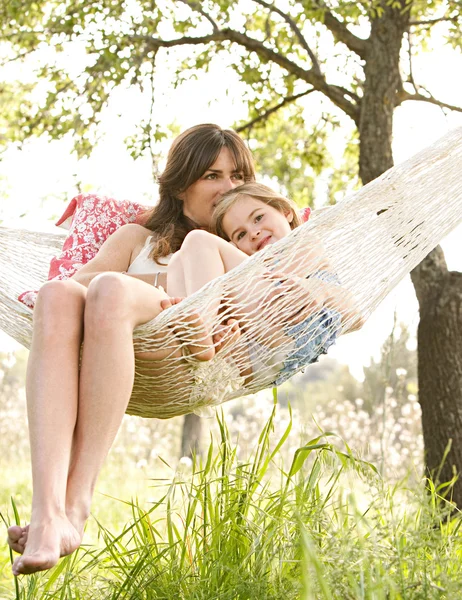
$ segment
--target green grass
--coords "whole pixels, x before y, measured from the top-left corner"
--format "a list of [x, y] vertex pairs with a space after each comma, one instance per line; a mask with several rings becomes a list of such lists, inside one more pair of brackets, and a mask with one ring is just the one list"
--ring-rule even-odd
[[290, 437], [291, 422], [279, 441], [271, 439], [276, 406], [248, 461], [239, 462], [236, 446], [231, 444], [223, 416], [219, 418], [219, 440], [211, 441], [206, 457], [190, 467], [183, 465], [166, 480], [152, 480], [151, 503], [144, 501], [121, 503], [110, 501], [130, 511], [130, 521], [122, 527], [115, 525], [104, 511], [99, 511], [97, 538], [47, 573], [19, 578], [17, 591], [4, 567], [0, 598], [40, 599], [221, 600], [328, 600], [387, 600], [462, 599], [460, 516], [431, 483], [425, 480], [420, 487], [408, 487], [405, 481], [392, 487], [384, 483], [373, 466], [354, 458], [347, 445], [332, 434], [324, 433], [299, 448], [288, 466], [280, 463], [281, 449]]

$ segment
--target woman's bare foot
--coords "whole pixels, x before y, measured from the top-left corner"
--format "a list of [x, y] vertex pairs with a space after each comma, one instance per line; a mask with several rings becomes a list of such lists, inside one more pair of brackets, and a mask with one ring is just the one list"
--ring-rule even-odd
[[[70, 554], [76, 550], [80, 545], [81, 541], [81, 537], [75, 528], [65, 515], [60, 515], [40, 522], [36, 525], [32, 523], [28, 527], [20, 529], [29, 531], [23, 533], [26, 537], [24, 552], [13, 564], [13, 575], [28, 574], [49, 569], [57, 563], [59, 558]], [[19, 532], [15, 529], [11, 528], [13, 537]], [[18, 539], [16, 543], [20, 543]]]
[[[25, 526], [14, 525], [9, 527], [7, 533], [8, 534], [7, 541], [10, 548], [15, 552], [19, 554], [23, 554], [27, 543], [29, 528], [29, 524]], [[79, 512], [70, 510], [66, 510], [66, 513], [69, 520], [81, 537], [83, 537], [83, 534], [86, 518], [81, 518]]]
[[[185, 343], [192, 357], [200, 361], [209, 361], [215, 356], [215, 348], [214, 341], [205, 324], [200, 314], [196, 312], [192, 312], [183, 316], [180, 321], [171, 326], [171, 328], [175, 335]], [[165, 310], [181, 302], [184, 298], [175, 297], [161, 300], [161, 308]]]
[[23, 527], [15, 525], [8, 528], [8, 534], [7, 541], [10, 548], [14, 551], [20, 554], [23, 554], [27, 540], [28, 535], [29, 525]]

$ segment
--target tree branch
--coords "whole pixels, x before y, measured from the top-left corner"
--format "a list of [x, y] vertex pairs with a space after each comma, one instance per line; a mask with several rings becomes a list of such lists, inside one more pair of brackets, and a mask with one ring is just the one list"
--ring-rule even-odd
[[249, 129], [259, 122], [265, 120], [272, 114], [276, 112], [284, 106], [293, 102], [300, 98], [305, 96], [315, 91], [314, 87], [304, 92], [291, 96], [287, 97], [277, 105], [265, 111], [247, 123], [235, 129], [236, 132], [240, 133]]
[[324, 24], [331, 32], [337, 41], [344, 43], [351, 51], [355, 52], [358, 56], [364, 60], [367, 58], [368, 48], [368, 44], [367, 40], [362, 39], [353, 34], [344, 23], [341, 22], [327, 7], [323, 0], [315, 0], [315, 4], [324, 10], [323, 15]]
[[291, 17], [275, 6], [268, 3], [264, 0], [253, 0], [258, 4], [267, 8], [272, 12], [279, 14], [289, 25], [295, 34], [304, 50], [306, 51], [310, 58], [312, 62], [313, 66], [313, 70], [319, 74], [321, 74], [321, 71], [318, 60], [316, 56], [313, 52], [308, 45], [306, 40], [301, 31], [295, 22]]
[[213, 20], [211, 16], [203, 10], [200, 3], [193, 0], [178, 0], [187, 5], [193, 10], [197, 12], [210, 22], [213, 28], [213, 31], [216, 32], [219, 30], [217, 23]]
[[411, 21], [409, 22], [409, 26], [424, 26], [430, 27], [439, 22], [458, 22], [459, 18], [460, 17], [441, 17], [439, 18], [432, 19], [426, 20], [419, 20]]
[[426, 96], [419, 93], [412, 94], [402, 90], [398, 95], [398, 105], [405, 101], [409, 100], [420, 101], [426, 102], [437, 106], [458, 112], [462, 112], [462, 107], [448, 104], [443, 102], [436, 99], [432, 95]]
[[[409, 47], [408, 51], [409, 61], [409, 81], [413, 87], [416, 93], [418, 93], [418, 89], [414, 79], [413, 71], [412, 54], [412, 41], [411, 32], [408, 30], [407, 34], [408, 38], [408, 43]], [[404, 92], [405, 91], [402, 84], [402, 79], [400, 76], [401, 84], [400, 93]]]
[[262, 42], [231, 29], [224, 29], [205, 36], [195, 37], [185, 36], [170, 40], [163, 40], [159, 38], [136, 35], [126, 36], [131, 41], [144, 42], [148, 51], [163, 47], [168, 48], [185, 45], [196, 45], [227, 41], [236, 43], [244, 47], [250, 52], [254, 52], [266, 61], [275, 63], [299, 79], [311, 85], [317, 90], [325, 94], [334, 104], [340, 108], [357, 123], [359, 122], [359, 107], [360, 99], [356, 94], [340, 86], [328, 84], [323, 76], [311, 69], [307, 70], [301, 67], [286, 57], [265, 46]]

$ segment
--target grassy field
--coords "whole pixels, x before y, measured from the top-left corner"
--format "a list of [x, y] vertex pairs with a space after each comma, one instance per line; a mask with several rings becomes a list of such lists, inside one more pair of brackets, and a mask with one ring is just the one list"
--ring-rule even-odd
[[[227, 600], [308, 600], [323, 599], [354, 600], [440, 599], [456, 600], [462, 597], [462, 556], [461, 517], [430, 482], [386, 484], [373, 466], [354, 457], [345, 442], [326, 432], [299, 447], [285, 465], [281, 457], [290, 437], [292, 421], [277, 440], [274, 434], [275, 407], [248, 460], [239, 459], [236, 445], [231, 443], [223, 416], [218, 418], [219, 432], [203, 460], [192, 464], [183, 459], [175, 470], [164, 464], [151, 480], [139, 469], [135, 475], [108, 467], [103, 475], [82, 548], [47, 573], [15, 579], [10, 575], [10, 554], [3, 545], [1, 556], [0, 598], [36, 599]], [[27, 515], [30, 492], [27, 484], [28, 472], [11, 468], [4, 474], [14, 490], [19, 516]], [[11, 523], [16, 518], [3, 488], [0, 498], [2, 517]]]

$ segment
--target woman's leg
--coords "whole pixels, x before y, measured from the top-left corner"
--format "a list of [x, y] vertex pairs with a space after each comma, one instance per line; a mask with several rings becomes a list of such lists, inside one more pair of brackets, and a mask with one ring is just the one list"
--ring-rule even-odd
[[[24, 554], [16, 560], [13, 569], [15, 574], [32, 572], [50, 568], [63, 555], [71, 553], [80, 543], [85, 521], [88, 516], [95, 481], [119, 427], [130, 397], [134, 375], [134, 356], [132, 336], [134, 327], [153, 318], [161, 311], [160, 300], [167, 295], [137, 279], [109, 272], [94, 279], [88, 288], [84, 311], [82, 299], [81, 312], [84, 317], [85, 335], [79, 382], [77, 378], [80, 337], [76, 336], [73, 344], [69, 343], [64, 332], [57, 332], [58, 342], [44, 343], [46, 325], [56, 327], [50, 316], [42, 328], [38, 307], [32, 365], [29, 370], [28, 385], [34, 493], [32, 516]], [[66, 305], [54, 306], [56, 314], [61, 313]]]
[[[56, 551], [64, 555], [73, 551], [80, 542], [79, 534], [68, 520], [65, 513], [66, 487], [73, 435], [77, 412], [79, 355], [83, 332], [83, 320], [86, 292], [86, 287], [72, 281], [54, 281], [48, 283], [40, 290], [34, 312], [34, 327], [26, 381], [33, 488], [31, 523], [29, 531], [16, 527], [9, 528], [9, 545], [18, 552], [23, 552], [28, 536], [33, 539], [40, 535], [54, 540], [43, 546], [39, 562], [46, 565], [54, 563]], [[34, 542], [28, 548], [34, 553], [39, 549]], [[15, 574], [22, 572], [16, 561], [14, 569]], [[54, 549], [59, 543], [59, 550]]]

